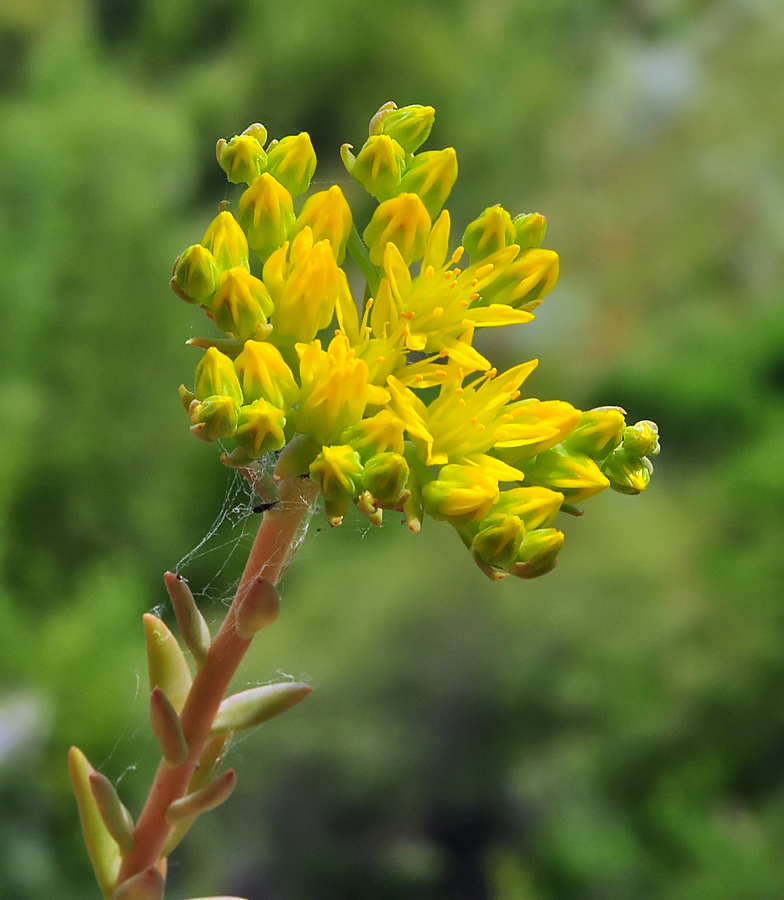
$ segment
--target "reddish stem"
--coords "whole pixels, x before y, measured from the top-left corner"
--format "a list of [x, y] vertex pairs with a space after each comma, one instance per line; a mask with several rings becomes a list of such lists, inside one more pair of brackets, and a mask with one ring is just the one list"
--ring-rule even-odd
[[265, 512], [250, 552], [235, 598], [209, 650], [205, 664], [195, 677], [180, 717], [190, 752], [186, 761], [175, 769], [161, 761], [144, 807], [136, 825], [133, 851], [123, 860], [118, 877], [118, 884], [156, 864], [171, 830], [165, 817], [169, 804], [185, 795], [220, 704], [239, 665], [252, 640], [238, 637], [234, 626], [237, 609], [251, 581], [261, 574], [274, 585], [278, 581], [294, 549], [295, 539], [317, 493], [317, 489], [310, 479], [295, 477], [280, 482], [280, 503]]

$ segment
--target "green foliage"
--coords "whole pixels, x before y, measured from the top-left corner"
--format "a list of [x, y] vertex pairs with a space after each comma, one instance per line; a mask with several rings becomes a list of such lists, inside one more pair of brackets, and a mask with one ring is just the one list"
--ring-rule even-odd
[[[655, 418], [663, 436], [656, 485], [638, 502], [606, 495], [568, 537], [560, 567], [541, 582], [490, 585], [438, 524], [415, 540], [392, 524], [371, 533], [361, 524], [311, 537], [284, 586], [281, 619], [260, 637], [241, 677], [251, 683], [278, 680], [278, 669], [315, 686], [308, 704], [230, 752], [242, 783], [225, 808], [196, 827], [172, 860], [174, 896], [229, 892], [287, 898], [409, 898], [762, 900], [784, 894], [784, 796], [779, 755], [784, 737], [784, 610], [781, 605], [784, 414], [784, 189], [780, 106], [782, 13], [776, 4], [557, 2], [390, 2], [383, 12], [360, 0], [40, 2], [9, 1], [0, 8], [0, 228], [4, 337], [0, 366], [0, 616], [0, 883], [8, 900], [96, 895], [68, 786], [64, 752], [74, 741], [115, 782], [134, 814], [157, 758], [155, 741], [137, 730], [147, 715], [141, 615], [167, 599], [159, 575], [199, 543], [221, 504], [228, 476], [213, 449], [190, 440], [176, 390], [197, 357], [183, 345], [197, 317], [166, 288], [173, 259], [206, 228], [227, 188], [206, 147], [260, 118], [277, 134], [310, 130], [321, 165], [340, 174], [339, 144], [361, 141], [368, 112], [389, 99], [435, 105], [443, 143], [459, 147], [461, 178], [451, 200], [457, 234], [492, 200], [514, 213], [536, 209], [548, 217], [548, 242], [561, 253], [562, 279], [533, 324], [489, 351], [502, 367], [537, 355], [549, 364], [531, 378], [536, 395], [576, 394], [584, 407], [621, 401], [630, 419]], [[215, 582], [228, 548], [194, 558], [184, 570], [210, 622], [210, 597], [227, 594], [238, 554]]]

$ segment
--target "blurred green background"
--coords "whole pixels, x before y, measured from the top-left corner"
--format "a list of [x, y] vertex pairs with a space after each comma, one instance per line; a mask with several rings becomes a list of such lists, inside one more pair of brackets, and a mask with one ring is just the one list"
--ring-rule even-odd
[[1, 0], [0, 9], [0, 283], [4, 331], [0, 356], [0, 893], [8, 900], [97, 897], [67, 783], [65, 753], [77, 742], [138, 812], [157, 757], [148, 729], [141, 613], [158, 607], [169, 617], [160, 575], [196, 548], [223, 507], [231, 524], [184, 561], [183, 569], [215, 622], [241, 560], [247, 498], [211, 448], [190, 437], [176, 387], [191, 378], [198, 353], [183, 344], [202, 324], [166, 287], [173, 258], [200, 236], [228, 189], [213, 156], [214, 141], [262, 120], [273, 137], [308, 129], [320, 159], [317, 179], [347, 181], [337, 154], [342, 141], [361, 145], [369, 117], [387, 99], [437, 107], [431, 147], [456, 146], [462, 171], [450, 203], [456, 232], [491, 203], [548, 216], [547, 245], [561, 253], [561, 281], [532, 322], [485, 346], [501, 364], [538, 356], [531, 392], [587, 406], [613, 404], [660, 423], [663, 449], [651, 489], [639, 499], [604, 494], [570, 521], [559, 568], [538, 582], [487, 583], [450, 529], [431, 522], [417, 538], [393, 521], [376, 531], [355, 520], [332, 532], [318, 521], [285, 583], [283, 614], [242, 667], [239, 684], [265, 682], [282, 672], [310, 680], [316, 689], [307, 703], [236, 744], [230, 755], [241, 785], [229, 804], [202, 820], [170, 861], [172, 899], [222, 892], [260, 900], [637, 900], [765, 900], [784, 896], [784, 122], [784, 6], [776, 0], [99, 0]]

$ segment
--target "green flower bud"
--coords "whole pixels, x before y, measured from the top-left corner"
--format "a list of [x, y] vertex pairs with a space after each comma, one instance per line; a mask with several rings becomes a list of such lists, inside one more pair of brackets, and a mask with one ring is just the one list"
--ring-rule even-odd
[[387, 135], [379, 134], [368, 138], [355, 159], [350, 152], [349, 145], [344, 145], [341, 151], [344, 164], [351, 175], [373, 196], [381, 202], [398, 195], [405, 165], [405, 152], [399, 144]]
[[226, 271], [221, 278], [221, 284], [213, 298], [212, 308], [216, 324], [224, 331], [242, 341], [253, 338], [260, 339], [266, 336], [272, 328], [267, 325], [267, 317], [272, 313], [273, 303], [263, 282], [252, 275], [247, 269], [236, 267]]
[[391, 137], [401, 145], [406, 153], [414, 153], [429, 137], [434, 122], [435, 112], [432, 106], [412, 105], [397, 109], [393, 105], [379, 111], [377, 120], [375, 116], [370, 126], [381, 131], [372, 130], [371, 134], [382, 133]]
[[234, 368], [241, 383], [244, 402], [248, 404], [260, 399], [265, 399], [274, 406], [284, 410], [291, 410], [298, 399], [299, 389], [291, 370], [276, 347], [269, 343], [249, 340], [245, 344], [244, 348], [234, 361]]
[[233, 137], [228, 142], [224, 139], [220, 139], [217, 144], [216, 153], [219, 164], [226, 174], [229, 181], [235, 184], [244, 183], [249, 185], [266, 170], [267, 156], [262, 145], [256, 137], [250, 134], [244, 133]]
[[620, 493], [631, 495], [639, 494], [647, 488], [653, 471], [653, 465], [647, 457], [640, 457], [632, 453], [622, 445], [612, 453], [603, 464], [602, 472], [608, 477], [611, 488]]
[[659, 454], [660, 449], [657, 424], [648, 420], [641, 420], [634, 425], [626, 428], [623, 433], [623, 448], [631, 454], [639, 457]]
[[546, 218], [538, 213], [516, 215], [513, 221], [515, 232], [515, 238], [513, 242], [519, 246], [521, 255], [528, 249], [541, 246], [546, 232]]
[[510, 515], [490, 515], [481, 524], [481, 528], [473, 539], [470, 549], [473, 555], [489, 566], [505, 568], [513, 563], [517, 555], [525, 533], [525, 527], [518, 516]]
[[315, 193], [308, 198], [295, 222], [292, 234], [296, 234], [306, 227], [311, 227], [314, 243], [326, 238], [332, 247], [337, 264], [341, 265], [344, 259], [347, 245], [353, 224], [352, 213], [340, 187], [335, 184], [327, 190]]
[[241, 404], [243, 399], [242, 390], [231, 359], [216, 348], [209, 348], [198, 365], [196, 371], [196, 398], [201, 401], [214, 396], [228, 396]]
[[368, 247], [371, 261], [376, 266], [382, 266], [387, 243], [395, 243], [406, 264], [410, 265], [422, 257], [431, 225], [431, 219], [421, 199], [414, 193], [403, 193], [396, 197], [381, 203], [377, 208], [363, 234], [364, 240]]
[[201, 243], [212, 253], [220, 272], [239, 266], [249, 268], [248, 249], [248, 242], [242, 229], [232, 214], [227, 210], [222, 210], [209, 226]]
[[429, 151], [416, 155], [407, 167], [400, 183], [400, 192], [408, 192], [416, 194], [421, 198], [432, 220], [439, 213], [450, 193], [457, 177], [458, 171], [457, 156], [453, 147], [435, 151]]
[[611, 484], [591, 458], [581, 453], [571, 453], [561, 445], [541, 453], [532, 460], [520, 463], [519, 467], [524, 472], [526, 484], [542, 486], [561, 493], [569, 504], [579, 503], [599, 493]]
[[200, 439], [209, 442], [223, 438], [232, 436], [238, 424], [240, 405], [233, 397], [216, 395], [201, 402], [198, 401], [191, 406], [190, 413], [192, 423], [191, 432]]
[[267, 155], [267, 171], [283, 185], [292, 196], [297, 196], [308, 189], [317, 165], [316, 155], [309, 134], [302, 132], [300, 134], [285, 137], [278, 142], [271, 143]]
[[484, 212], [466, 227], [462, 241], [463, 246], [468, 253], [472, 264], [481, 261], [495, 252], [505, 248], [515, 243], [515, 228], [510, 214], [498, 204], [484, 210]]
[[250, 404], [240, 408], [236, 427], [232, 436], [236, 444], [244, 450], [251, 459], [257, 459], [267, 452], [281, 449], [285, 444], [284, 428], [286, 421], [285, 413], [262, 398]]
[[392, 452], [385, 452], [373, 456], [365, 463], [365, 467], [361, 477], [361, 484], [373, 496], [376, 506], [389, 509], [396, 509], [404, 498], [410, 472], [408, 464], [402, 455]]
[[200, 243], [186, 249], [175, 261], [171, 286], [175, 293], [187, 302], [203, 305], [208, 305], [219, 284], [220, 273], [212, 253]]
[[318, 486], [325, 502], [325, 512], [331, 525], [340, 525], [350, 502], [361, 493], [361, 477], [363, 469], [359, 454], [349, 445], [337, 445], [335, 446], [324, 446], [319, 454], [309, 467], [311, 477]]
[[498, 497], [499, 493], [497, 481], [479, 467], [466, 465], [449, 464], [442, 467], [437, 478], [431, 481], [422, 488], [425, 510], [434, 518], [440, 520], [446, 519], [452, 521], [456, 526], [479, 521], [485, 517]]
[[601, 407], [584, 412], [575, 430], [564, 443], [568, 450], [583, 453], [595, 460], [602, 460], [619, 445], [625, 426], [624, 411], [618, 407]]
[[530, 311], [540, 304], [544, 296], [551, 291], [558, 279], [559, 269], [558, 255], [552, 250], [532, 249], [527, 251], [505, 268], [501, 270], [500, 274], [481, 290], [481, 306], [502, 302], [514, 308]]
[[242, 195], [239, 202], [240, 220], [247, 233], [250, 246], [263, 261], [287, 239], [293, 228], [295, 220], [292, 197], [287, 188], [268, 172], [264, 172]]
[[521, 578], [530, 579], [546, 574], [555, 567], [559, 553], [564, 541], [564, 534], [552, 528], [545, 528], [528, 532], [523, 539], [514, 562], [507, 571]]

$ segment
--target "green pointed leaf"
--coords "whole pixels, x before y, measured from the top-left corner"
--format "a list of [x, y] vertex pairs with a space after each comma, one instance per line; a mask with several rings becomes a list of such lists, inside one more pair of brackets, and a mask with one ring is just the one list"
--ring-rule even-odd
[[190, 818], [212, 809], [226, 801], [236, 786], [236, 776], [233, 769], [229, 769], [199, 790], [171, 803], [166, 814], [166, 820], [170, 825], [174, 825], [180, 820]]
[[198, 608], [188, 585], [183, 578], [168, 571], [163, 577], [174, 607], [180, 632], [187, 646], [191, 651], [197, 665], [200, 669], [204, 664], [211, 642], [211, 638], [208, 626]]
[[119, 846], [109, 833], [97, 806], [90, 784], [90, 777], [95, 771], [83, 753], [76, 747], [71, 747], [68, 759], [69, 774], [78, 805], [82, 829], [88, 852], [101, 890], [107, 900], [111, 897], [121, 862], [121, 856]]
[[151, 690], [159, 686], [177, 712], [181, 712], [191, 686], [192, 680], [187, 662], [179, 645], [174, 636], [165, 624], [155, 616], [149, 613], [144, 615], [144, 622]]
[[160, 746], [165, 760], [171, 766], [178, 766], [185, 762], [189, 754], [189, 748], [177, 712], [160, 687], [156, 686], [151, 692], [150, 703], [150, 715], [152, 729]]
[[211, 734], [219, 734], [254, 727], [284, 712], [308, 696], [312, 691], [312, 687], [306, 683], [296, 682], [284, 682], [250, 689], [232, 696], [223, 701], [213, 723]]

